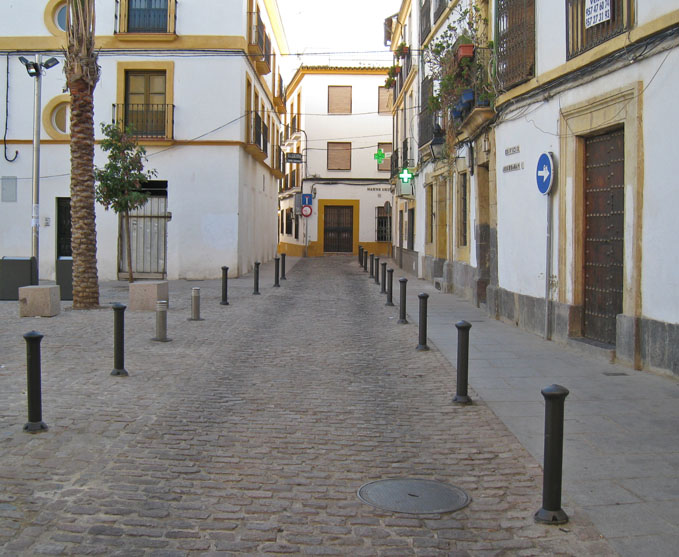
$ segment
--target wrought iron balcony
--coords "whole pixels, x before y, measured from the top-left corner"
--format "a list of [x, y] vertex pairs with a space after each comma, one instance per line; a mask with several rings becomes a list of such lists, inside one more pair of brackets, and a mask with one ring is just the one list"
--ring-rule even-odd
[[112, 108], [112, 122], [122, 126], [131, 128], [133, 134], [138, 138], [155, 139], [173, 139], [173, 127], [174, 105], [168, 104], [114, 104]]
[[265, 159], [268, 155], [268, 127], [264, 122], [259, 114], [254, 111], [251, 115], [250, 136], [248, 140], [248, 144], [257, 148], [259, 152], [255, 151], [249, 151], [257, 158], [261, 160]]
[[400, 168], [399, 161], [400, 163], [399, 154], [399, 150], [397, 149], [392, 152], [391, 159], [391, 178], [397, 177], [400, 172]]

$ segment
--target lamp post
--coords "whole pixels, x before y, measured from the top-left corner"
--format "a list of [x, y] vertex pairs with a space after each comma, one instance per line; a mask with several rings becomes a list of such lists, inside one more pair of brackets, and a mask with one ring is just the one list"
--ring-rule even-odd
[[41, 111], [41, 80], [43, 69], [48, 69], [55, 66], [60, 62], [52, 56], [43, 63], [41, 54], [36, 54], [36, 61], [30, 61], [21, 55], [18, 60], [24, 65], [29, 76], [35, 78], [34, 87], [34, 111], [33, 134], [33, 154], [32, 177], [32, 216], [31, 223], [32, 235], [31, 254], [36, 260], [36, 271], [39, 276], [39, 179], [40, 157], [40, 133], [41, 127], [40, 123]]

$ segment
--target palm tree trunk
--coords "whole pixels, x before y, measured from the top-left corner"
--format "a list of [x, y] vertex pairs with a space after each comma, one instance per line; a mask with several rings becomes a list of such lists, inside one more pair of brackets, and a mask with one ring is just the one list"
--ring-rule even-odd
[[78, 309], [98, 308], [99, 302], [96, 250], [94, 167], [93, 87], [80, 78], [69, 83], [71, 98], [71, 118], [70, 122], [71, 144], [71, 197], [73, 276], [73, 308]]
[[130, 222], [129, 211], [125, 211], [124, 214], [125, 228], [126, 240], [126, 244], [128, 275], [128, 283], [134, 283], [132, 265], [131, 243], [130, 228], [131, 230]]

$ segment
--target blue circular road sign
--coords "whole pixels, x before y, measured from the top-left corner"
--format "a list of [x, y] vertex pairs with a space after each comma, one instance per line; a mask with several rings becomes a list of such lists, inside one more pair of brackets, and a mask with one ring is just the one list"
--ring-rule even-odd
[[541, 154], [538, 160], [536, 172], [536, 178], [538, 190], [544, 195], [549, 194], [553, 183], [554, 171], [554, 166], [552, 154], [547, 152]]

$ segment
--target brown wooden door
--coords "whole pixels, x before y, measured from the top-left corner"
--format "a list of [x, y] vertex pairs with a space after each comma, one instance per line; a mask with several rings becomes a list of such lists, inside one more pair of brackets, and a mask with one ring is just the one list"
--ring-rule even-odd
[[326, 206], [324, 209], [324, 252], [347, 252], [351, 253], [353, 250], [353, 207], [349, 206]]
[[622, 312], [623, 302], [624, 197], [624, 131], [621, 129], [585, 139], [585, 255], [584, 259], [585, 273], [584, 317], [583, 333], [585, 337], [611, 345], [616, 343], [616, 316]]

